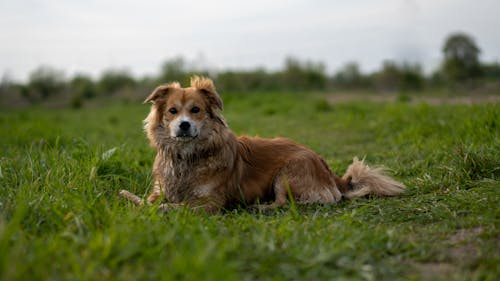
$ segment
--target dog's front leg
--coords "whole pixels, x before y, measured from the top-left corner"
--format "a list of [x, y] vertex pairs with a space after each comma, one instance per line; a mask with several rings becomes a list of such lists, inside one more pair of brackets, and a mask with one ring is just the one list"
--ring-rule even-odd
[[[141, 207], [145, 203], [143, 199], [132, 193], [127, 190], [120, 190], [119, 195], [124, 198], [136, 205]], [[155, 181], [152, 192], [148, 197], [146, 201], [149, 204], [153, 204], [161, 195], [161, 187], [159, 182]]]
[[119, 195], [124, 198], [136, 205], [139, 206], [145, 205], [144, 204], [144, 200], [139, 197], [136, 195], [126, 190], [120, 190]]
[[161, 186], [159, 181], [155, 181], [153, 188], [153, 189], [152, 193], [148, 196], [147, 201], [150, 204], [154, 203], [157, 199], [161, 197]]

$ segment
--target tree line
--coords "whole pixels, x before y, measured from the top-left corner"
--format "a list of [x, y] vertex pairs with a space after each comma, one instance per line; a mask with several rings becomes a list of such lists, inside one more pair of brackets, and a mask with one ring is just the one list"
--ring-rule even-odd
[[193, 74], [210, 76], [214, 79], [219, 91], [227, 93], [245, 93], [259, 91], [280, 91], [284, 92], [301, 91], [346, 91], [409, 92], [418, 92], [431, 89], [470, 89], [484, 84], [493, 85], [494, 91], [499, 93], [500, 85], [500, 66], [498, 62], [482, 64], [479, 59], [480, 50], [471, 36], [464, 33], [454, 33], [447, 37], [442, 49], [443, 57], [441, 65], [430, 75], [424, 75], [421, 65], [416, 63], [385, 61], [379, 70], [369, 73], [362, 73], [359, 65], [355, 62], [348, 63], [332, 75], [328, 75], [322, 62], [304, 61], [291, 57], [286, 59], [282, 68], [275, 71], [269, 71], [263, 68], [258, 68], [251, 70], [225, 70], [214, 73], [208, 70], [191, 67], [181, 56], [164, 62], [158, 75], [138, 79], [125, 70], [107, 70], [96, 80], [87, 75], [76, 75], [70, 79], [64, 79], [64, 72], [48, 67], [41, 67], [33, 71], [26, 83], [15, 83], [4, 77], [0, 84], [0, 103], [10, 105], [27, 105], [47, 103], [80, 107], [86, 102], [100, 98], [120, 98], [124, 100], [140, 100], [157, 85], [170, 81], [178, 81], [186, 85]]

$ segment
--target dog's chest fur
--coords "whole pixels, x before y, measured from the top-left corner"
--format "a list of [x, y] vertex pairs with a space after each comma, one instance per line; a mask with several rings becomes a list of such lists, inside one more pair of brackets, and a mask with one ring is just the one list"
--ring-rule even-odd
[[221, 161], [221, 150], [202, 148], [195, 148], [187, 146], [185, 147], [166, 147], [159, 149], [156, 158], [154, 167], [154, 173], [156, 178], [161, 184], [165, 199], [169, 202], [176, 203], [187, 202], [205, 197], [211, 196], [211, 193], [215, 192], [220, 183], [214, 180], [220, 178], [221, 174], [227, 173], [229, 167], [226, 161]]

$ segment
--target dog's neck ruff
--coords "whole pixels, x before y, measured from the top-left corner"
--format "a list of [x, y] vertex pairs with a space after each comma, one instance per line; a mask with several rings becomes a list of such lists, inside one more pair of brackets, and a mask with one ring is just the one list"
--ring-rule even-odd
[[199, 142], [193, 140], [188, 142], [174, 142], [167, 144], [161, 146], [158, 150], [159, 154], [165, 159], [169, 159], [174, 163], [179, 163], [184, 162], [188, 163], [192, 165], [203, 160], [213, 157], [217, 155], [221, 148], [213, 146], [209, 147]]

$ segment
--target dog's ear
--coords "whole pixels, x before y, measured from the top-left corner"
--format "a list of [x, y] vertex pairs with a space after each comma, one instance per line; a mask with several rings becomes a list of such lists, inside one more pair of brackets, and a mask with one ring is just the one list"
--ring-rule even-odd
[[224, 119], [221, 113], [223, 109], [223, 104], [222, 100], [216, 91], [215, 87], [211, 79], [197, 76], [193, 76], [191, 79], [191, 87], [195, 88], [201, 92], [209, 103], [209, 107], [208, 112], [212, 118], [219, 122], [222, 126], [227, 127], [227, 124]]
[[178, 88], [180, 88], [180, 84], [177, 82], [167, 84], [158, 86], [145, 100], [144, 103], [153, 102], [153, 103], [157, 101], [158, 99], [166, 97], [171, 89]]
[[209, 102], [211, 106], [222, 111], [223, 109], [223, 104], [222, 100], [216, 91], [215, 87], [211, 79], [203, 77], [195, 76], [193, 76], [190, 83], [192, 87], [202, 92], [205, 96]]

